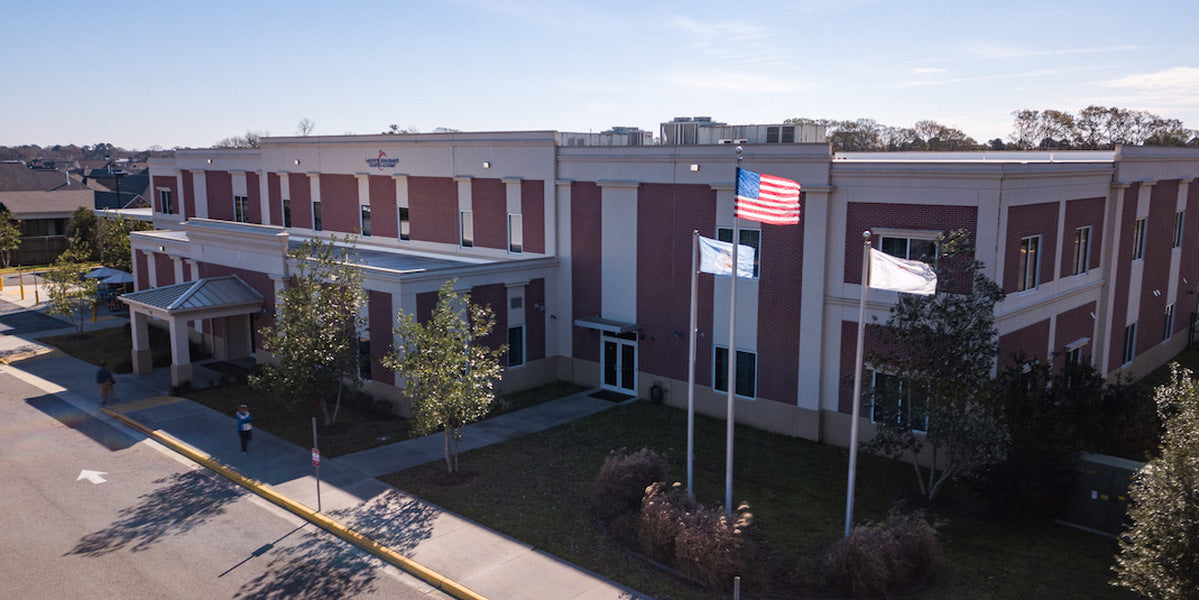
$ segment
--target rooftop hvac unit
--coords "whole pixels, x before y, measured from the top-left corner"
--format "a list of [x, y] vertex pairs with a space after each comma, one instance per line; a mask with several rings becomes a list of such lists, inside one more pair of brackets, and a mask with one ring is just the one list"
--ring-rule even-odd
[[746, 144], [750, 141], [746, 138], [739, 138], [741, 139], [737, 139], [732, 143], [741, 144]]
[[720, 144], [730, 144], [734, 143], [734, 140], [726, 138], [722, 138], [718, 140], [719, 145]]

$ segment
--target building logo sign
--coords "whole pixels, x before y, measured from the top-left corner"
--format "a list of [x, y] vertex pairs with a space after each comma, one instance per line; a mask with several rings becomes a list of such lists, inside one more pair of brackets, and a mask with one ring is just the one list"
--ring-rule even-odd
[[398, 159], [394, 158], [388, 158], [387, 154], [382, 150], [380, 150], [376, 158], [369, 158], [365, 159], [367, 166], [370, 167], [376, 168], [381, 171], [385, 168], [392, 168], [396, 167], [398, 163]]

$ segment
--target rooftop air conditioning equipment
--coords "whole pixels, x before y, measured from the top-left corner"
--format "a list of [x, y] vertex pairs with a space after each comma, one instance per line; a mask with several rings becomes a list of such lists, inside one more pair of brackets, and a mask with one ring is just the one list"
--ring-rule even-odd
[[718, 144], [732, 144], [734, 140], [726, 138], [722, 138], [718, 140]]

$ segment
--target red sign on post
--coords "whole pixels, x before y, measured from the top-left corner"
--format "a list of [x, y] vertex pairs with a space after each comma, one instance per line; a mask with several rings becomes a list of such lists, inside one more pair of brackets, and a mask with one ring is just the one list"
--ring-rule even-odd
[[320, 467], [321, 460], [319, 450], [316, 448], [312, 448], [312, 463], [314, 467]]

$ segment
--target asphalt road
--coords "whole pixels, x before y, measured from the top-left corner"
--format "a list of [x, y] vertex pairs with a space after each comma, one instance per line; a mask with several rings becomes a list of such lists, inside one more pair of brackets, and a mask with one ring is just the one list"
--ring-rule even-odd
[[56, 396], [49, 395], [8, 372], [0, 367], [0, 597], [31, 599], [92, 598], [152, 599], [232, 598], [245, 599], [287, 599], [376, 598], [403, 599], [449, 598], [418, 580], [149, 441], [139, 441]]

